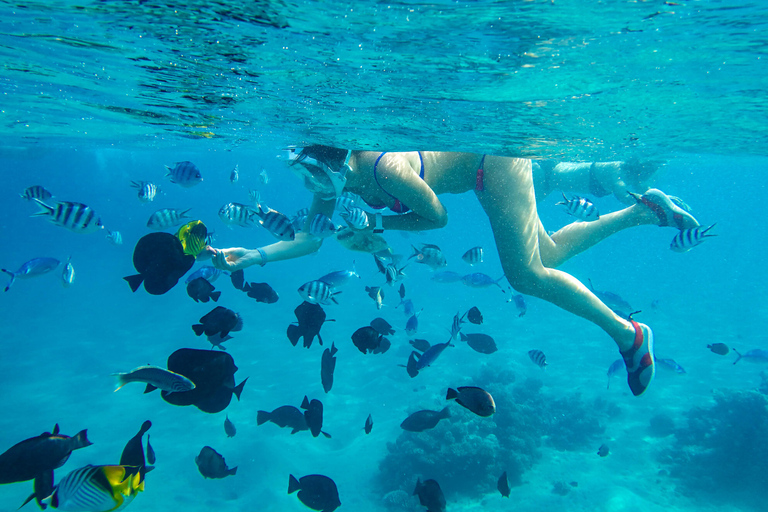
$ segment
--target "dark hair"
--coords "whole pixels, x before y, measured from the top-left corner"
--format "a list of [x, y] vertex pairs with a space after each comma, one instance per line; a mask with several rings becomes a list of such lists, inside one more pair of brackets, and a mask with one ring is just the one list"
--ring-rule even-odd
[[303, 148], [295, 160], [291, 161], [291, 165], [300, 164], [305, 158], [313, 158], [326, 165], [331, 169], [336, 171], [344, 164], [347, 154], [347, 150], [345, 149], [322, 145], [311, 145]]

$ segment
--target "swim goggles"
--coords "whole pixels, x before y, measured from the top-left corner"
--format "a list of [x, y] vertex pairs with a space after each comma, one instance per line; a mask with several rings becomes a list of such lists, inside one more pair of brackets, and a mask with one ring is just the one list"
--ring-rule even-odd
[[341, 195], [345, 185], [347, 172], [351, 170], [349, 163], [352, 151], [348, 150], [345, 160], [338, 171], [334, 171], [330, 167], [314, 158], [306, 156], [297, 164], [292, 163], [298, 158], [302, 148], [298, 148], [292, 147], [287, 149], [289, 162], [293, 172], [304, 179], [304, 186], [313, 193], [319, 194], [325, 200], [333, 200]]

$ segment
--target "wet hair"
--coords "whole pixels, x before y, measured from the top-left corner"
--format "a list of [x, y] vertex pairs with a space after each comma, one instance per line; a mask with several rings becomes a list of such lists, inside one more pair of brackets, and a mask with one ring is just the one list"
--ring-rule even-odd
[[311, 145], [303, 148], [291, 165], [301, 164], [305, 158], [313, 158], [327, 166], [334, 171], [338, 171], [344, 163], [347, 155], [347, 150], [345, 149], [322, 145]]

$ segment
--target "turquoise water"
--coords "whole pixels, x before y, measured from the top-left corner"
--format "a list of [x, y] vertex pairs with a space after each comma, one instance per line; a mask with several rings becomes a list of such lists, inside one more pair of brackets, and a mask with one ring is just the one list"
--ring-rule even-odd
[[[383, 501], [389, 491], [412, 491], [417, 477], [439, 480], [452, 510], [689, 510], [759, 510], [764, 501], [767, 415], [760, 365], [712, 354], [705, 345], [721, 341], [740, 351], [768, 348], [765, 335], [763, 193], [766, 164], [766, 7], [760, 2], [465, 2], [402, 3], [266, 2], [146, 2], [0, 2], [0, 82], [3, 268], [14, 269], [34, 257], [72, 258], [77, 281], [65, 290], [57, 273], [19, 282], [1, 296], [6, 346], [0, 361], [0, 451], [60, 424], [65, 435], [87, 428], [93, 446], [75, 452], [55, 478], [86, 464], [115, 464], [125, 443], [147, 418], [158, 463], [130, 510], [307, 510], [293, 495], [286, 495], [288, 475], [325, 474], [337, 482], [343, 510], [400, 510]], [[575, 161], [664, 160], [654, 186], [685, 199], [703, 224], [717, 223], [717, 237], [683, 255], [668, 250], [674, 230], [645, 227], [624, 231], [563, 265], [563, 271], [625, 297], [655, 331], [659, 356], [676, 360], [688, 373], [662, 371], [646, 395], [633, 399], [621, 377], [607, 385], [606, 368], [619, 356], [609, 338], [594, 325], [532, 298], [522, 319], [500, 291], [434, 283], [427, 267], [410, 264], [404, 284], [421, 314], [419, 337], [444, 342], [454, 313], [479, 306], [486, 322], [464, 330], [494, 335], [500, 351], [484, 356], [461, 344], [413, 380], [402, 369], [410, 350], [395, 290], [385, 286], [387, 306], [378, 312], [362, 286], [383, 284], [370, 256], [327, 241], [317, 255], [245, 270], [247, 281], [267, 282], [281, 295], [277, 304], [260, 304], [233, 289], [225, 276], [215, 282], [222, 305], [241, 313], [245, 327], [226, 344], [238, 367], [236, 381], [249, 377], [241, 399], [217, 415], [168, 404], [134, 384], [114, 393], [113, 373], [148, 364], [162, 365], [177, 348], [208, 348], [189, 328], [214, 306], [189, 300], [182, 283], [163, 296], [132, 293], [121, 277], [135, 273], [130, 257], [151, 213], [160, 208], [187, 208], [216, 232], [216, 247], [255, 247], [273, 242], [264, 229], [225, 228], [216, 213], [226, 201], [247, 202], [249, 189], [259, 189], [267, 205], [291, 214], [311, 199], [285, 165], [280, 149], [312, 142], [375, 150], [458, 150]], [[502, 272], [486, 217], [472, 194], [440, 197], [451, 215], [446, 229], [386, 237], [396, 253], [409, 254], [411, 243], [440, 245], [453, 272], [471, 271], [459, 257], [472, 246], [485, 246], [486, 261], [479, 270], [497, 278]], [[302, 283], [354, 263], [362, 277], [325, 308], [324, 347], [292, 348], [285, 335]], [[101, 233], [77, 235], [30, 215], [37, 209], [17, 196], [34, 183], [46, 186], [56, 197], [93, 206], [109, 229], [121, 231], [125, 244], [113, 247]], [[412, 411], [443, 408], [446, 387], [481, 384], [496, 397], [498, 413], [491, 419], [475, 418], [451, 403], [452, 418], [428, 434], [403, 433], [398, 424]], [[256, 424], [256, 410], [299, 404], [305, 395], [323, 400], [328, 439]], [[362, 355], [352, 345], [349, 334], [379, 315], [398, 329], [386, 355]], [[205, 444], [217, 449], [239, 473], [224, 480], [202, 480], [193, 459]], [[191, 159], [203, 171], [204, 183], [186, 190], [163, 179], [165, 165]], [[325, 395], [318, 379], [321, 351], [333, 341], [339, 349], [334, 388]], [[30, 494], [33, 484], [25, 481], [0, 487], [0, 509], [13, 510]], [[555, 230], [569, 222], [553, 194], [538, 205], [545, 227]], [[154, 180], [163, 190], [153, 203], [139, 203], [130, 180]], [[519, 475], [508, 502], [497, 493], [494, 483], [503, 470]], [[544, 350], [550, 364], [544, 372], [530, 362], [530, 349]], [[649, 420], [660, 413], [672, 420], [675, 430], [661, 433]], [[610, 197], [595, 200], [602, 213], [622, 207]], [[222, 429], [226, 413], [239, 429], [230, 440]], [[231, 185], [228, 173], [238, 163], [241, 181]], [[375, 422], [370, 436], [361, 430], [369, 413]], [[608, 458], [595, 455], [603, 442], [611, 446]], [[271, 177], [267, 185], [258, 180], [262, 169]]]

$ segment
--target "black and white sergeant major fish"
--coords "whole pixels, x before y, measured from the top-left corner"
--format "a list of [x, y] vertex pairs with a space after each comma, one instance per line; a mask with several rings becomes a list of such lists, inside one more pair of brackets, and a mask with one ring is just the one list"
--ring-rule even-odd
[[32, 200], [40, 206], [40, 211], [32, 215], [32, 217], [41, 216], [47, 217], [50, 222], [78, 234], [87, 234], [96, 232], [104, 228], [104, 226], [99, 216], [88, 206], [81, 203], [61, 201], [54, 203], [53, 207], [36, 198]]
[[680, 231], [673, 239], [670, 245], [670, 249], [673, 251], [683, 253], [699, 245], [706, 239], [717, 235], [707, 233], [717, 224], [713, 224], [705, 228], [701, 226]]
[[460, 316], [458, 311], [453, 318], [451, 327], [450, 331], [451, 335], [451, 340], [458, 340], [461, 329], [462, 324], [466, 322], [464, 319], [468, 312]]
[[71, 255], [64, 266], [61, 276], [61, 280], [63, 287], [67, 288], [73, 284], [75, 279], [75, 272], [73, 267], [71, 263]]
[[496, 411], [495, 403], [492, 396], [486, 391], [478, 387], [470, 386], [466, 386], [455, 389], [449, 388], [446, 395], [446, 400], [454, 400], [459, 404], [477, 415], [483, 417], [488, 417], [493, 415]]
[[275, 237], [282, 241], [291, 241], [295, 239], [295, 231], [290, 219], [285, 215], [266, 206], [266, 210], [257, 200], [256, 205], [256, 214], [260, 219], [258, 223]]
[[32, 201], [33, 199], [37, 199], [43, 201], [47, 201], [53, 197], [52, 193], [46, 189], [42, 186], [38, 185], [34, 185], [26, 188], [20, 195], [21, 198], [28, 201]]
[[204, 446], [195, 458], [195, 462], [201, 475], [207, 479], [220, 479], [232, 475], [236, 475], [238, 467], [230, 468], [227, 465], [224, 457], [209, 446]]
[[232, 170], [230, 174], [230, 182], [233, 184], [237, 183], [239, 179], [239, 164], [236, 164], [234, 168]]
[[131, 187], [138, 189], [137, 195], [140, 202], [144, 203], [153, 201], [160, 190], [158, 186], [152, 182], [146, 181], [131, 181]]
[[339, 213], [340, 217], [346, 221], [350, 228], [361, 230], [367, 228], [369, 225], [369, 219], [367, 214], [363, 209], [356, 207], [348, 207]]
[[108, 229], [107, 233], [106, 238], [111, 244], [116, 245], [122, 245], [123, 241], [121, 233], [118, 231], [109, 231]]
[[267, 169], [262, 169], [259, 175], [259, 182], [265, 185], [268, 185], [269, 181], [270, 181], [269, 176], [266, 170]]
[[470, 249], [463, 254], [462, 260], [472, 266], [483, 262], [483, 248], [479, 246]]
[[183, 161], [175, 164], [173, 168], [166, 166], [167, 172], [166, 177], [170, 177], [170, 182], [178, 184], [185, 188], [189, 188], [198, 184], [203, 181], [201, 173], [197, 166], [191, 162], [187, 161]]
[[540, 350], [533, 349], [535, 350], [529, 350], [528, 355], [532, 362], [538, 366], [543, 369], [549, 363], [547, 363], [545, 354]]
[[343, 193], [342, 195], [336, 198], [335, 203], [334, 210], [340, 213], [344, 211], [355, 207], [356, 199], [347, 193]]
[[330, 218], [323, 214], [316, 214], [312, 220], [309, 227], [309, 231], [311, 235], [320, 238], [327, 238], [332, 236], [337, 232], [338, 228]]
[[218, 215], [223, 222], [229, 226], [236, 225], [243, 227], [251, 227], [255, 226], [255, 220], [256, 212], [251, 208], [243, 204], [230, 202], [222, 206], [219, 210]]
[[183, 219], [190, 218], [187, 214], [191, 209], [182, 210], [167, 208], [154, 212], [150, 217], [147, 223], [147, 227], [156, 231], [159, 231], [178, 226], [183, 223]]
[[571, 215], [583, 221], [593, 221], [599, 219], [599, 213], [597, 207], [588, 199], [574, 195], [571, 199], [568, 199], [563, 192], [563, 201], [556, 203], [556, 205], [561, 205], [565, 206], [566, 212]]
[[53, 258], [44, 257], [40, 258], [35, 258], [24, 263], [17, 271], [13, 272], [6, 269], [0, 269], [3, 272], [10, 276], [10, 280], [4, 290], [6, 293], [16, 280], [17, 279], [25, 279], [42, 275], [50, 272], [54, 270], [60, 265], [60, 261]]
[[330, 478], [324, 475], [312, 474], [297, 479], [293, 475], [289, 475], [289, 480], [288, 495], [298, 491], [297, 498], [307, 507], [314, 510], [324, 512], [332, 512], [341, 506], [337, 487], [334, 481]]
[[303, 284], [298, 290], [298, 292], [305, 301], [314, 304], [319, 304], [326, 305], [332, 302], [338, 304], [334, 296], [335, 295], [341, 292], [334, 292], [329, 285], [322, 281], [318, 280], [314, 280]]
[[139, 492], [144, 491], [144, 480], [141, 468], [134, 466], [112, 465], [104, 465], [98, 466], [88, 465], [68, 473], [55, 487], [54, 492], [42, 502], [55, 510], [87, 512], [103, 512], [121, 510], [130, 504]]

